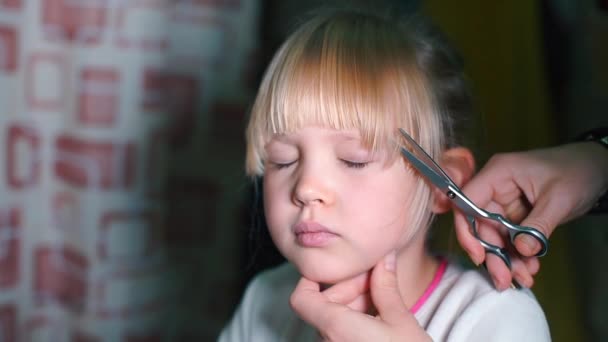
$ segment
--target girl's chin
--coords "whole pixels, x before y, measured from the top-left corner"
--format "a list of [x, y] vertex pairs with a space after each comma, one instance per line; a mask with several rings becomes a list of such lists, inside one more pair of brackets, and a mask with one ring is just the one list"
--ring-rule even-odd
[[325, 288], [330, 286], [353, 278], [363, 273], [367, 272], [367, 270], [354, 270], [346, 271], [343, 269], [339, 270], [323, 269], [316, 268], [312, 269], [304, 268], [296, 266], [300, 274], [307, 279], [316, 282], [320, 284]]

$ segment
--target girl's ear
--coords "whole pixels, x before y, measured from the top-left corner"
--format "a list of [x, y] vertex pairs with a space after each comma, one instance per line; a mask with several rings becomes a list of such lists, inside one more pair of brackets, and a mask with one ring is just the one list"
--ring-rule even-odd
[[[472, 153], [469, 149], [462, 147], [456, 147], [447, 150], [443, 153], [440, 164], [441, 167], [458, 187], [461, 187], [470, 180], [475, 170], [475, 161]], [[434, 197], [432, 211], [437, 214], [444, 213], [450, 210], [452, 206], [449, 198], [442, 192], [438, 188], [434, 188], [433, 193]]]

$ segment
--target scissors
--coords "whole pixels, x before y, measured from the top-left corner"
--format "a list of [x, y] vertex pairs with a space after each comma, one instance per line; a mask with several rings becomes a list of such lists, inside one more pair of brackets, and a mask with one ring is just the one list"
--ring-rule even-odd
[[535, 256], [544, 256], [547, 252], [549, 243], [545, 235], [536, 229], [511, 223], [500, 214], [487, 211], [477, 206], [469, 199], [464, 194], [461, 190], [438, 165], [410, 135], [400, 128], [400, 132], [410, 145], [418, 156], [415, 155], [406, 148], [401, 147], [401, 152], [418, 171], [428, 180], [443, 192], [454, 204], [459, 209], [464, 213], [470, 226], [474, 236], [484, 248], [486, 252], [498, 256], [511, 270], [511, 261], [506, 249], [492, 244], [482, 239], [479, 235], [476, 224], [476, 218], [481, 218], [495, 221], [506, 227], [510, 237], [510, 241], [512, 246], [516, 237], [521, 234], [526, 234], [536, 239], [541, 244], [541, 249]]

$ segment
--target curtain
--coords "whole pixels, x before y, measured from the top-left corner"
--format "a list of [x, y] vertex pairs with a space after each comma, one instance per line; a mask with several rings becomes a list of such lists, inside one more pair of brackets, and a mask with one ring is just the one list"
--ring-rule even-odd
[[237, 299], [239, 253], [228, 253], [241, 241], [234, 238], [243, 219], [231, 213], [242, 212], [242, 123], [255, 86], [258, 2], [235, 0], [0, 0], [0, 215], [0, 341], [147, 341], [210, 340], [229, 315]]

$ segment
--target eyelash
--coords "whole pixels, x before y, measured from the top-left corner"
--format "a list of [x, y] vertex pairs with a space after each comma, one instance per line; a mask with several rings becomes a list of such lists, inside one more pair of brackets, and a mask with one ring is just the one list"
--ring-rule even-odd
[[[342, 162], [349, 168], [357, 169], [361, 169], [365, 167], [370, 163], [368, 162], [355, 162], [341, 159], [341, 163]], [[286, 163], [274, 163], [274, 167], [279, 170], [287, 168], [294, 164], [295, 164], [296, 160], [292, 162]]]
[[365, 167], [370, 163], [368, 162], [354, 162], [346, 160], [341, 160], [347, 167], [356, 169], [360, 169]]
[[295, 161], [287, 163], [273, 163], [276, 169], [282, 169], [287, 168], [295, 163]]

